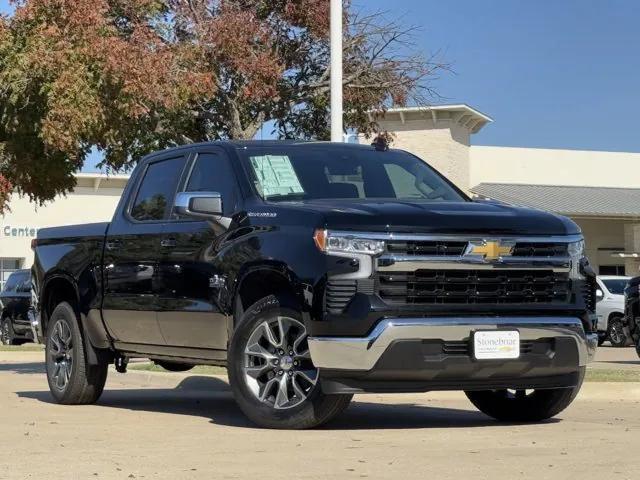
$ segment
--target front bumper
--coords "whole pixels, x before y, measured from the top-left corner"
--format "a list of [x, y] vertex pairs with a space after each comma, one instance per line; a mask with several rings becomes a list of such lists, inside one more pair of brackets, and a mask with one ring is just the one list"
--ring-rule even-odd
[[[580, 372], [593, 359], [597, 346], [597, 333], [586, 334], [579, 318], [563, 317], [431, 317], [427, 318], [393, 318], [382, 320], [366, 337], [309, 337], [310, 354], [315, 365], [321, 369], [324, 389], [332, 393], [366, 391], [412, 391], [446, 389], [530, 388], [551, 388], [575, 386]], [[470, 338], [475, 330], [515, 329], [519, 331], [521, 344], [521, 358], [510, 360], [474, 360]]]
[[34, 308], [30, 308], [28, 312], [28, 316], [32, 338], [35, 343], [43, 343], [43, 337], [41, 329], [40, 314]]

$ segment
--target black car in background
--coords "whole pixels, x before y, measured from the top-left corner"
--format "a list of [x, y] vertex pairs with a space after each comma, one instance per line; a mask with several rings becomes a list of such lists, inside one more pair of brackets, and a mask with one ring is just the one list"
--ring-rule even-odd
[[3, 289], [0, 293], [0, 307], [1, 311], [0, 322], [0, 340], [3, 345], [14, 345], [21, 344], [28, 341], [33, 341], [33, 335], [31, 327], [31, 323], [28, 316], [31, 300], [31, 281], [30, 270], [17, 270], [10, 275]]
[[625, 320], [638, 355], [640, 356], [640, 276], [631, 279], [627, 285], [624, 292], [625, 298]]

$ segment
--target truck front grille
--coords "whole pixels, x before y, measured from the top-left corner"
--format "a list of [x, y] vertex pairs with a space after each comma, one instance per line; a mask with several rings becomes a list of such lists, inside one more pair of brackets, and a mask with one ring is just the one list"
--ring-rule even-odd
[[[460, 341], [432, 341], [433, 345], [426, 346], [430, 354], [437, 353], [448, 356], [470, 356], [472, 352], [471, 344], [469, 340], [464, 340]], [[520, 340], [520, 354], [546, 354], [552, 347], [553, 339], [541, 339], [537, 340]]]
[[408, 240], [404, 241], [394, 240], [386, 242], [387, 252], [391, 254], [411, 255], [422, 256], [459, 256], [463, 255], [469, 243], [465, 241], [425, 240]]
[[564, 257], [568, 255], [568, 248], [566, 243], [517, 243], [514, 248], [512, 255], [516, 257]]
[[571, 283], [568, 274], [544, 270], [431, 270], [423, 269], [410, 272], [377, 272], [375, 285], [378, 295], [388, 304], [542, 304], [567, 303], [571, 296]]
[[[465, 252], [468, 245], [468, 241], [430, 240], [388, 240], [386, 243], [386, 250], [388, 254], [395, 255], [430, 256], [462, 256]], [[513, 249], [512, 256], [526, 258], [543, 258], [564, 257], [568, 255], [566, 243], [546, 242], [517, 242]]]

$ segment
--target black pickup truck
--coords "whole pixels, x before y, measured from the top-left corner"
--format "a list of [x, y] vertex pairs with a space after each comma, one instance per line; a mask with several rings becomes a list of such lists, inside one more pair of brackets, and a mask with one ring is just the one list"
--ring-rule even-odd
[[625, 302], [625, 327], [629, 329], [629, 334], [636, 349], [637, 354], [640, 358], [640, 276], [631, 279], [628, 283], [624, 290]]
[[46, 369], [51, 392], [59, 403], [79, 404], [97, 401], [102, 391], [110, 361], [122, 372], [131, 357], [149, 358], [170, 370], [186, 370], [199, 363], [226, 366], [232, 391], [242, 411], [258, 425], [276, 428], [308, 428], [327, 422], [347, 407], [354, 393], [464, 390], [476, 407], [499, 421], [536, 421], [551, 417], [567, 407], [580, 389], [586, 367], [598, 346], [595, 319], [595, 277], [585, 257], [581, 230], [571, 221], [558, 215], [470, 198], [418, 158], [403, 151], [376, 146], [275, 141], [271, 142], [223, 142], [191, 145], [151, 154], [137, 164], [111, 222], [41, 229], [34, 244], [36, 258], [32, 270], [38, 334], [46, 344]]

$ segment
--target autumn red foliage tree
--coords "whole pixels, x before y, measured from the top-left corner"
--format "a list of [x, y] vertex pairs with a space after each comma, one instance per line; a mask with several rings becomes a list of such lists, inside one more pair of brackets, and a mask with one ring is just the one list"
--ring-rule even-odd
[[[144, 153], [172, 145], [225, 138], [253, 138], [266, 121], [274, 127], [277, 137], [326, 139], [329, 135], [329, 0], [25, 0], [14, 1], [15, 11], [10, 17], [0, 17], [0, 209], [12, 189], [42, 203], [74, 187], [74, 173], [80, 169], [92, 147], [104, 153], [104, 166], [115, 171], [132, 166]], [[370, 134], [377, 128], [368, 111], [424, 100], [432, 94], [430, 79], [445, 65], [416, 53], [411, 44], [412, 29], [386, 20], [385, 14], [356, 12], [348, 3], [345, 9], [344, 72], [345, 126]]]

